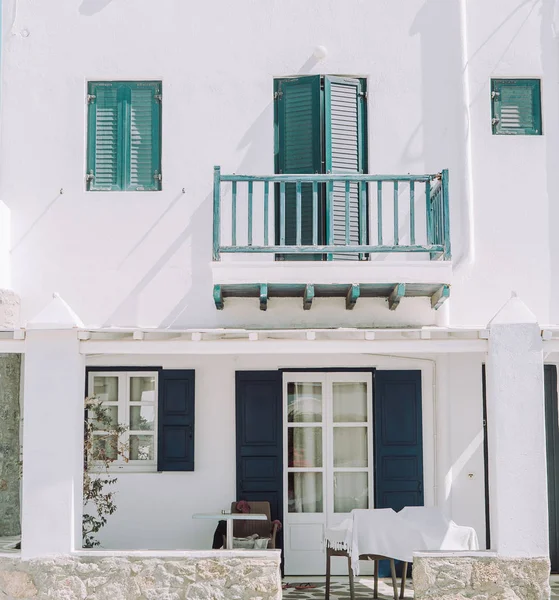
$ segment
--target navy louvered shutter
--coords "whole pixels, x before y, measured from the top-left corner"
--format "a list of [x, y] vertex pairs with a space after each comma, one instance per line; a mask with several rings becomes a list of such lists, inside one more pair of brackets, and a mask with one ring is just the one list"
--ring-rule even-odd
[[193, 471], [195, 442], [194, 430], [195, 418], [195, 370], [162, 370], [160, 374], [159, 385], [158, 422], [158, 471]]

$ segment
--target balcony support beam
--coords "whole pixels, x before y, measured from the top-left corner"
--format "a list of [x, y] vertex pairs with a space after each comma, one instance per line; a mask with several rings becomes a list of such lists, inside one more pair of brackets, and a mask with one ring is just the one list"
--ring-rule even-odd
[[351, 311], [354, 307], [360, 295], [360, 288], [359, 284], [350, 284], [346, 297], [346, 309]]
[[431, 306], [433, 310], [438, 310], [450, 295], [450, 285], [443, 285], [431, 298]]
[[388, 299], [389, 307], [390, 310], [396, 310], [396, 309], [400, 303], [401, 298], [405, 296], [406, 285], [403, 283], [398, 283], [394, 288]]
[[259, 296], [260, 304], [260, 310], [262, 311], [266, 311], [268, 306], [268, 284], [266, 283], [262, 284], [261, 282], [260, 287], [260, 292]]
[[315, 293], [314, 284], [306, 284], [303, 299], [303, 306], [304, 310], [310, 310], [311, 308]]
[[213, 296], [215, 304], [217, 310], [223, 310], [224, 306], [224, 302], [222, 290], [222, 286], [220, 285], [214, 285], [213, 292]]

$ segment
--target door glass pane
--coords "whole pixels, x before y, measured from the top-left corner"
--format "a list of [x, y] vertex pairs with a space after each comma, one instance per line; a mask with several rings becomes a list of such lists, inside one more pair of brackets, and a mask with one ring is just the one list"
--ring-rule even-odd
[[118, 445], [117, 436], [94, 435], [92, 439], [92, 456], [93, 460], [116, 460], [118, 453]]
[[300, 382], [298, 383], [288, 383], [288, 422], [322, 422], [322, 383], [312, 383]]
[[351, 473], [343, 472], [336, 472], [334, 475], [334, 513], [348, 513], [355, 509], [368, 509], [368, 473], [364, 472]]
[[150, 435], [129, 435], [130, 445], [130, 460], [154, 460], [154, 436]]
[[333, 418], [334, 422], [367, 422], [368, 407], [367, 404], [367, 384], [363, 382], [335, 382], [333, 385]]
[[318, 427], [293, 427], [288, 429], [288, 466], [291, 467], [307, 468], [311, 467], [322, 467], [322, 429]]
[[118, 377], [114, 376], [105, 377], [103, 376], [95, 376], [94, 379], [93, 394], [103, 402], [118, 402]]
[[92, 409], [88, 410], [88, 416], [94, 430], [108, 430], [113, 429], [117, 426], [118, 420], [118, 406], [102, 406], [103, 415], [101, 419], [96, 418], [96, 415]]
[[288, 473], [288, 511], [291, 513], [318, 513], [323, 512], [322, 473]]
[[130, 407], [130, 429], [134, 431], [141, 430], [153, 431], [154, 427], [155, 407], [150, 405], [145, 406], [134, 406]]
[[367, 427], [335, 427], [333, 431], [334, 447], [334, 467], [368, 467]]
[[155, 402], [155, 377], [130, 377], [130, 402], [148, 401]]

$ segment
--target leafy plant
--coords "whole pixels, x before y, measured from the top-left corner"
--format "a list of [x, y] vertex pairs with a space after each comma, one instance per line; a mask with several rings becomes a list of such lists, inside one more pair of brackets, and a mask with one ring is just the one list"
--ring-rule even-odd
[[[115, 502], [115, 491], [109, 488], [117, 483], [117, 478], [110, 473], [110, 465], [120, 457], [128, 463], [128, 450], [127, 445], [121, 442], [122, 434], [127, 431], [127, 427], [119, 424], [111, 415], [111, 407], [103, 406], [102, 401], [97, 397], [87, 397], [85, 401], [83, 499], [84, 512], [82, 519], [82, 547], [91, 548], [101, 545], [95, 536], [107, 522], [107, 517], [113, 514], [117, 508]], [[89, 513], [84, 510], [94, 508]]]

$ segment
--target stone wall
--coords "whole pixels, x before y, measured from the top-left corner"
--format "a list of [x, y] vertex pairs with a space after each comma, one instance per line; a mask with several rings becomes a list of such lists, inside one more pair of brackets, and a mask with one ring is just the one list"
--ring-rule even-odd
[[17, 354], [0, 354], [0, 537], [20, 535], [20, 530], [20, 378], [21, 356]]
[[218, 551], [214, 553], [172, 553], [176, 556], [155, 557], [121, 553], [62, 557], [24, 561], [17, 557], [10, 558], [5, 556], [0, 558], [0, 598], [7, 600], [38, 600], [45, 598], [54, 600], [281, 600], [280, 551], [232, 553]]
[[481, 555], [459, 556], [415, 556], [413, 564], [413, 572], [414, 596], [416, 600], [464, 600], [468, 599], [483, 600], [548, 600], [550, 596], [549, 576], [550, 572], [550, 564], [548, 558], [503, 558], [489, 553], [485, 556]]

